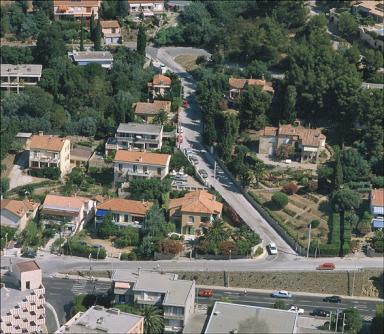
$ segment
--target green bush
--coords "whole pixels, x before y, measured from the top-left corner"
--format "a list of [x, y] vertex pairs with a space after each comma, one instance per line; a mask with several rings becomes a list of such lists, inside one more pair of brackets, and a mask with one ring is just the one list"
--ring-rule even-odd
[[375, 188], [384, 188], [384, 176], [376, 176], [371, 179], [372, 187]]
[[129, 253], [125, 252], [121, 254], [120, 259], [121, 260], [135, 261], [139, 259], [138, 258], [137, 254], [133, 251], [132, 251]]
[[288, 203], [288, 196], [285, 194], [281, 192], [277, 192], [273, 194], [272, 199], [273, 204], [275, 205], [277, 209], [283, 209]]
[[58, 180], [60, 177], [61, 173], [58, 167], [47, 167], [46, 168], [36, 169], [31, 169], [31, 175], [35, 177], [46, 178], [52, 179], [53, 180]]
[[263, 255], [263, 248], [262, 247], [258, 247], [256, 250], [254, 255], [257, 256], [261, 255], [262, 253]]
[[319, 252], [321, 256], [327, 256], [325, 255], [332, 256], [338, 256], [340, 251], [340, 244], [320, 244], [319, 247]]
[[316, 219], [314, 220], [312, 220], [310, 224], [311, 224], [312, 228], [316, 228], [320, 226], [320, 221]]
[[75, 241], [69, 240], [64, 244], [64, 254], [82, 257], [89, 257], [90, 253], [92, 258], [105, 259], [106, 257], [106, 251], [103, 247], [99, 249], [91, 247], [85, 244], [81, 244], [79, 241]]
[[300, 181], [300, 185], [305, 186], [307, 186], [309, 181], [308, 177], [302, 177]]

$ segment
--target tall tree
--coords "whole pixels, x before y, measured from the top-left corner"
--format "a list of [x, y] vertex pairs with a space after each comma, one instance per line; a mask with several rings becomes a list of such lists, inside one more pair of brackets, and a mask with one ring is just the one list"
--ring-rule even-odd
[[36, 48], [34, 48], [34, 58], [36, 62], [43, 64], [43, 66], [47, 66], [52, 59], [58, 57], [65, 55], [66, 51], [66, 46], [61, 33], [57, 26], [51, 25], [48, 30], [41, 32], [38, 37], [36, 45]]
[[53, 0], [43, 0], [45, 1], [39, 0], [33, 0], [32, 2], [34, 11], [35, 10], [40, 10], [44, 12], [46, 16], [53, 20], [54, 17], [54, 11]]
[[340, 155], [341, 155], [341, 152], [339, 152], [336, 157], [336, 160], [334, 168], [334, 175], [333, 186], [334, 190], [339, 190], [341, 187], [343, 183], [343, 172]]
[[90, 36], [92, 41], [94, 41], [95, 37], [95, 27], [96, 29], [95, 22], [95, 18], [93, 10], [90, 18]]
[[349, 189], [342, 189], [336, 191], [332, 193], [331, 200], [334, 210], [340, 213], [341, 223], [342, 224], [344, 224], [344, 220], [345, 212], [348, 211], [353, 210], [358, 208], [360, 204], [360, 198], [359, 194]]
[[94, 45], [94, 50], [96, 51], [100, 51], [101, 49], [101, 29], [100, 18], [97, 22], [96, 28], [95, 28]]
[[296, 100], [297, 94], [295, 86], [291, 85], [287, 85], [285, 89], [285, 92], [283, 100], [283, 107], [282, 105], [283, 113], [283, 117], [288, 123], [293, 124], [296, 119]]
[[137, 52], [143, 56], [145, 56], [147, 40], [146, 32], [143, 24], [142, 23], [139, 27], [137, 39]]
[[80, 51], [84, 51], [84, 18], [82, 15], [81, 19], [81, 23], [80, 38]]

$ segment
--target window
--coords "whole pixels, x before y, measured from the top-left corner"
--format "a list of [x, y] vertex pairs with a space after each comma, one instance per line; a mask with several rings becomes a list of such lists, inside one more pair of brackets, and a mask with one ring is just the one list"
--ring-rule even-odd
[[118, 166], [119, 170], [122, 170], [123, 168], [123, 164], [119, 164]]
[[129, 222], [129, 216], [130, 215], [126, 214], [124, 216], [124, 222]]
[[193, 223], [194, 223], [194, 218], [196, 217], [192, 216], [189, 216], [188, 221], [188, 222]]
[[30, 281], [26, 281], [26, 289], [30, 289]]
[[133, 172], [136, 173], [137, 171], [137, 165], [133, 165]]
[[92, 9], [91, 7], [86, 7], [86, 11], [87, 13], [91, 13]]
[[39, 163], [36, 161], [32, 161], [32, 167], [37, 168], [39, 167]]
[[157, 174], [160, 175], [161, 175], [162, 168], [161, 170], [161, 168], [157, 168]]
[[143, 172], [146, 173], [147, 173], [148, 169], [148, 167], [147, 166], [143, 166]]
[[118, 214], [113, 214], [113, 220], [114, 218], [115, 222], [119, 222], [120, 220], [120, 215]]

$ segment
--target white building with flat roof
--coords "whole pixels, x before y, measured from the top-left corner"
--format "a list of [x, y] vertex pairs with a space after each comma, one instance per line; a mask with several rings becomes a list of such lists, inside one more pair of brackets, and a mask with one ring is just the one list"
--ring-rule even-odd
[[41, 78], [42, 74], [42, 65], [32, 64], [21, 64], [17, 65], [7, 64], [1, 64], [1, 89], [9, 91], [15, 90], [19, 94], [21, 88], [37, 85]]
[[80, 66], [85, 66], [89, 64], [95, 64], [93, 63], [100, 64], [103, 68], [110, 69], [111, 69], [113, 64], [113, 58], [112, 54], [108, 51], [73, 51], [68, 53], [68, 55], [69, 59], [73, 61], [75, 63]]

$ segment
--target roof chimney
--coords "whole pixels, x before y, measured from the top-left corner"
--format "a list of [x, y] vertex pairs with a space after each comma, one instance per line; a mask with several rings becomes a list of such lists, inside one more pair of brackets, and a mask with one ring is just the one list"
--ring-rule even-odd
[[38, 131], [38, 135], [41, 136], [43, 136], [43, 131]]

